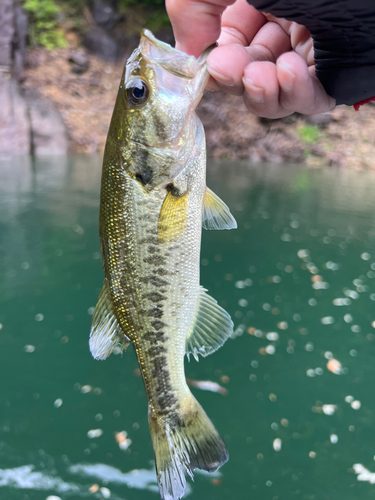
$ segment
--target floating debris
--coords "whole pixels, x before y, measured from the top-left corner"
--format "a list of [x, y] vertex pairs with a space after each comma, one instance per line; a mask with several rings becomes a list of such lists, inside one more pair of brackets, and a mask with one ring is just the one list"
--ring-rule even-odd
[[327, 362], [327, 366], [326, 364], [328, 370], [333, 373], [339, 375], [343, 373], [342, 364], [337, 360], [333, 358]]
[[286, 321], [282, 321], [278, 323], [277, 326], [280, 330], [286, 330], [288, 327], [288, 323]]
[[349, 306], [351, 304], [351, 300], [348, 298], [337, 298], [332, 301], [333, 305], [338, 306]]
[[329, 415], [330, 416], [334, 414], [337, 410], [338, 409], [337, 405], [331, 404], [325, 404], [323, 405], [322, 406], [322, 411], [325, 415]]
[[54, 403], [54, 407], [57, 408], [61, 407], [63, 403], [63, 400], [60, 398], [59, 398], [55, 400]]
[[289, 242], [293, 240], [291, 239], [293, 239], [291, 235], [287, 233], [283, 233], [280, 238], [281, 238], [282, 241]]
[[211, 478], [211, 482], [210, 480], [211, 484], [212, 484], [216, 486], [218, 486], [222, 484], [222, 480], [218, 478], [213, 478], [212, 480]]
[[35, 318], [36, 321], [40, 322], [44, 320], [44, 315], [39, 313], [39, 314], [36, 315]]
[[357, 480], [360, 481], [365, 481], [370, 483], [371, 484], [375, 484], [375, 473], [372, 473], [361, 464], [354, 464], [353, 467], [354, 472], [358, 475]]
[[99, 485], [97, 484], [92, 485], [89, 489], [90, 493], [96, 493], [99, 489]]
[[108, 488], [104, 487], [101, 487], [100, 490], [101, 493], [105, 499], [106, 499], [110, 498], [111, 494], [111, 492]]
[[297, 252], [297, 256], [302, 259], [309, 258], [310, 254], [309, 250], [305, 249], [301, 249]]
[[344, 294], [348, 297], [355, 300], [359, 298], [359, 293], [356, 291], [349, 289], [344, 289]]
[[361, 402], [359, 400], [355, 400], [351, 402], [351, 407], [355, 410], [359, 410], [361, 407]]
[[91, 439], [97, 438], [103, 435], [103, 430], [101, 429], [92, 429], [87, 432], [87, 436], [90, 440]]
[[23, 349], [25, 353], [31, 353], [35, 351], [35, 346], [33, 345], [25, 345]]
[[312, 288], [316, 290], [324, 289], [328, 289], [330, 286], [328, 282], [320, 281], [322, 282], [316, 282], [312, 284]]
[[349, 403], [349, 404], [353, 402], [354, 400], [353, 396], [349, 395], [348, 394], [345, 398], [345, 402]]
[[309, 452], [309, 457], [314, 459], [315, 457], [316, 459], [316, 452], [312, 451]]
[[277, 439], [274, 439], [273, 443], [273, 447], [276, 452], [277, 452], [281, 451], [282, 445], [282, 440], [279, 438], [275, 438]]
[[344, 317], [343, 316], [345, 322], [347, 323], [351, 323], [353, 320], [353, 316], [350, 314], [345, 314]]
[[270, 332], [266, 334], [266, 338], [270, 341], [275, 341], [279, 340], [279, 334], [276, 332]]
[[227, 395], [228, 391], [227, 389], [221, 386], [217, 383], [212, 381], [199, 381], [190, 379], [186, 379], [187, 384], [191, 386], [199, 389], [217, 393], [224, 395]]
[[329, 325], [334, 323], [335, 321], [333, 317], [331, 316], [328, 316], [321, 318], [321, 320], [320, 320], [323, 325]]
[[62, 500], [61, 497], [59, 497], [55, 495], [51, 495], [47, 497], [46, 500]]
[[127, 450], [132, 443], [131, 439], [130, 439], [127, 437], [128, 435], [126, 431], [123, 431], [115, 433], [115, 438], [118, 444], [120, 449], [124, 451]]
[[338, 265], [340, 264], [330, 261], [329, 261], [325, 263], [326, 270], [327, 269], [334, 271], [338, 270], [340, 266]]
[[371, 259], [371, 254], [367, 253], [369, 252], [365, 252], [361, 254], [361, 259], [367, 261]]
[[335, 434], [331, 434], [330, 436], [330, 440], [332, 444], [336, 444], [338, 441], [338, 436]]
[[269, 345], [265, 347], [265, 350], [266, 354], [273, 355], [275, 354], [276, 350], [274, 345]]
[[81, 392], [81, 393], [85, 394], [91, 392], [93, 389], [94, 388], [90, 385], [86, 385], [82, 386], [80, 390]]

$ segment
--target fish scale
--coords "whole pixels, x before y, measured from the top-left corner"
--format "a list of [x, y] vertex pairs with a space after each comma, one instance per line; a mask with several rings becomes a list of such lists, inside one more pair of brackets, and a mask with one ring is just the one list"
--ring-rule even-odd
[[187, 386], [184, 370], [184, 355], [206, 356], [220, 347], [233, 331], [233, 324], [229, 316], [199, 285], [199, 266], [202, 223], [207, 229], [232, 229], [236, 224], [227, 206], [206, 187], [206, 156], [204, 130], [194, 111], [202, 95], [208, 77], [205, 53], [197, 60], [157, 40], [147, 30], [142, 33], [140, 45], [128, 60], [121, 82], [108, 135], [103, 163], [100, 211], [100, 235], [105, 279], [98, 303], [94, 311], [90, 339], [90, 349], [95, 359], [106, 359], [119, 342], [124, 350], [131, 342], [134, 347], [148, 398], [149, 422], [155, 457], [160, 495], [163, 500], [176, 500], [182, 497], [186, 487], [185, 472], [192, 477], [194, 468], [214, 471], [228, 460], [228, 453], [217, 431]]

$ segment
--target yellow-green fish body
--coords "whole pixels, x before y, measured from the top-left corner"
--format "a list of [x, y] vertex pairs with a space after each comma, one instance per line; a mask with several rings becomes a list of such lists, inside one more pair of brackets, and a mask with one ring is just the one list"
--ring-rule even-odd
[[202, 221], [206, 229], [229, 229], [237, 226], [226, 205], [207, 188], [205, 182], [206, 151], [203, 127], [194, 111], [202, 95], [207, 78], [206, 53], [197, 60], [155, 39], [149, 31], [143, 31], [139, 46], [128, 60], [121, 82], [107, 141], [103, 165], [100, 216], [100, 233], [105, 280], [94, 315], [89, 347], [95, 359], [106, 359], [120, 342], [125, 349], [130, 341], [134, 345], [148, 398], [150, 428], [153, 442], [160, 493], [163, 500], [175, 500], [182, 497], [186, 486], [185, 471], [192, 477], [194, 467], [212, 471], [227, 461], [228, 455], [225, 446], [215, 428], [188, 388], [184, 373], [184, 354], [206, 356], [221, 346], [232, 332], [233, 325], [229, 315], [199, 286], [199, 265]]

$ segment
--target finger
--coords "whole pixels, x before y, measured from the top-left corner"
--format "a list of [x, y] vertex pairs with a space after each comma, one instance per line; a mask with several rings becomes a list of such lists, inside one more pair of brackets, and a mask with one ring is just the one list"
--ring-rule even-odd
[[209, 73], [216, 81], [218, 88], [234, 95], [242, 95], [243, 91], [243, 87], [242, 78], [245, 67], [249, 64], [251, 60], [248, 52], [245, 47], [237, 43], [216, 48], [209, 54], [207, 61], [207, 65]]
[[233, 3], [236, 0], [166, 0], [166, 8], [173, 27], [174, 34], [176, 41], [176, 48], [196, 57], [198, 57], [203, 51], [217, 40], [220, 34], [221, 26], [221, 15], [227, 6]]
[[243, 81], [245, 89], [244, 96], [244, 101], [248, 109], [255, 114], [262, 117], [271, 118], [279, 118], [291, 113], [281, 108], [279, 101], [279, 83], [277, 77], [276, 65], [273, 62], [263, 61], [250, 63], [245, 69]]
[[268, 61], [276, 62], [277, 57], [284, 52], [290, 50], [290, 40], [288, 35], [278, 24], [269, 22], [260, 29], [260, 30], [254, 37], [249, 47], [244, 47], [239, 43], [221, 46], [213, 50], [208, 59], [208, 70], [211, 75], [217, 82], [217, 87], [225, 91], [234, 95], [242, 95], [243, 91], [243, 83], [242, 78], [244, 74], [245, 67], [252, 61]]
[[245, 0], [237, 0], [234, 4], [228, 7], [223, 13], [221, 23], [221, 29], [222, 29], [218, 43], [220, 45], [237, 44], [239, 43], [244, 46], [248, 46], [258, 31], [267, 21], [264, 15], [258, 11]]
[[278, 57], [285, 52], [291, 49], [290, 35], [277, 23], [269, 22], [263, 26], [255, 36], [252, 41], [249, 48], [249, 52], [253, 60], [268, 60], [275, 63]]
[[281, 107], [286, 110], [290, 111], [291, 113], [296, 111], [306, 115], [324, 112], [330, 109], [335, 105], [335, 101], [326, 93], [323, 87], [316, 77], [310, 74], [308, 67], [303, 58], [295, 53], [291, 52], [282, 55], [277, 61], [276, 68], [278, 81], [280, 86], [279, 101]]
[[305, 26], [283, 19], [275, 17], [269, 14], [264, 14], [268, 21], [277, 23], [283, 28], [285, 32], [289, 35], [292, 49], [298, 54], [306, 61], [309, 66], [314, 64], [313, 40], [309, 31]]

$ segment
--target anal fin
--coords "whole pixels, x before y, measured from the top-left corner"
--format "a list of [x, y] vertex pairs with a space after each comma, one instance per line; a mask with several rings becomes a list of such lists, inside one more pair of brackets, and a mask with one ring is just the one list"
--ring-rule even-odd
[[108, 297], [108, 291], [106, 285], [104, 284], [99, 297], [98, 302], [94, 310], [89, 342], [90, 350], [94, 358], [100, 360], [105, 360], [110, 356], [117, 344], [121, 344], [122, 351], [127, 349], [130, 342], [129, 338], [124, 333], [118, 322], [113, 310], [111, 303]]
[[198, 353], [205, 357], [219, 349], [233, 332], [233, 323], [228, 313], [222, 307], [218, 305], [217, 301], [207, 294], [205, 289], [201, 287], [195, 315], [191, 329], [186, 339], [186, 353], [189, 359], [191, 353], [198, 362]]
[[237, 228], [237, 224], [227, 205], [212, 191], [207, 186], [205, 192], [203, 199], [203, 210], [202, 225], [204, 229], [211, 230], [216, 230], [233, 229]]

